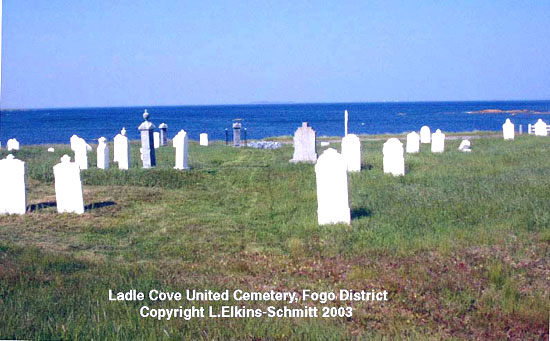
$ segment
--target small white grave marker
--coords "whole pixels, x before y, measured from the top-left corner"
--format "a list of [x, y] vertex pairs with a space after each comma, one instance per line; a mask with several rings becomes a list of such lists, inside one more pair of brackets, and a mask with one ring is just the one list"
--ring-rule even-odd
[[383, 169], [384, 173], [391, 174], [394, 176], [401, 176], [405, 175], [405, 166], [403, 144], [396, 138], [390, 138], [384, 143], [383, 148]]
[[49, 147], [47, 150], [47, 152], [51, 152], [51, 153], [55, 152], [55, 149], [53, 147]]
[[57, 210], [60, 214], [65, 212], [81, 214], [84, 213], [84, 206], [82, 185], [80, 177], [80, 168], [76, 163], [70, 162], [70, 158], [68, 155], [64, 155], [61, 159], [61, 163], [57, 164], [53, 167], [55, 182], [55, 186]]
[[361, 144], [359, 138], [354, 134], [347, 134], [342, 140], [341, 146], [342, 148], [342, 155], [346, 161], [347, 167], [348, 172], [357, 172], [361, 170]]
[[20, 143], [16, 140], [18, 139], [12, 138], [7, 141], [7, 151], [18, 150], [20, 149]]
[[427, 126], [423, 126], [420, 131], [420, 142], [425, 144], [429, 144], [431, 141], [431, 132], [429, 127]]
[[9, 154], [6, 158], [0, 161], [0, 214], [25, 214], [27, 203], [26, 199], [25, 176], [25, 162], [14, 158], [13, 154]]
[[173, 139], [173, 145], [175, 149], [175, 169], [185, 170], [190, 168], [188, 165], [188, 134], [182, 129]]
[[534, 132], [536, 136], [547, 136], [547, 126], [545, 122], [540, 119], [538, 119], [534, 126]]
[[201, 133], [200, 136], [200, 145], [203, 146], [207, 146], [209, 145], [208, 134], [206, 133]]
[[511, 122], [509, 118], [507, 118], [505, 122], [502, 126], [503, 132], [503, 136], [504, 140], [514, 140], [514, 124], [512, 123]]
[[341, 223], [350, 224], [351, 218], [348, 195], [348, 184], [347, 167], [344, 157], [333, 148], [329, 148], [320, 156], [315, 166], [317, 190], [318, 212], [318, 224], [320, 225]]
[[406, 152], [409, 153], [418, 153], [420, 149], [420, 135], [417, 133], [413, 131], [407, 135], [406, 148]]
[[154, 148], [157, 149], [160, 147], [160, 133], [158, 132], [154, 132], [153, 134], [154, 144]]
[[435, 133], [432, 134], [432, 140], [431, 149], [432, 153], [442, 153], [444, 152], [445, 140], [445, 134], [442, 133], [440, 129], [437, 129]]
[[97, 155], [97, 167], [101, 169], [108, 169], [109, 167], [109, 160], [110, 162], [109, 153], [109, 148], [106, 142], [106, 138], [101, 136], [98, 140]]
[[471, 152], [470, 145], [471, 147], [471, 144], [469, 140], [462, 140], [460, 146], [459, 144], [458, 150], [464, 152]]

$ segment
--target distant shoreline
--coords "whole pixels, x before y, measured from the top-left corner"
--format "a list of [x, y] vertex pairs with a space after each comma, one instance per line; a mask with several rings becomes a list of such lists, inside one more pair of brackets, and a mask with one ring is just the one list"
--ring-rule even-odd
[[465, 113], [472, 114], [509, 114], [513, 115], [520, 114], [544, 115], [549, 115], [550, 111], [533, 111], [526, 109], [503, 110], [499, 109], [482, 109], [484, 110], [474, 111], [468, 111]]

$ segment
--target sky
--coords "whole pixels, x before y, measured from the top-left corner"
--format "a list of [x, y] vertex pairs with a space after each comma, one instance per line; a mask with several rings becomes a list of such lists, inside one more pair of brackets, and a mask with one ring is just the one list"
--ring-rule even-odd
[[101, 0], [85, 1], [63, 0], [3, 0], [2, 77], [2, 108], [32, 108], [227, 104], [245, 104], [253, 102], [345, 102], [550, 99], [550, 1], [467, 0], [341, 1], [253, 1]]

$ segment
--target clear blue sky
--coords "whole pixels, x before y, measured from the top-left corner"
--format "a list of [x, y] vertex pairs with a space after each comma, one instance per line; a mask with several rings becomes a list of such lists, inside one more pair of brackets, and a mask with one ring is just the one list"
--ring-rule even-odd
[[371, 1], [280, 1], [73, 0], [4, 0], [2, 108], [211, 104], [246, 103], [255, 101], [310, 102], [530, 99], [550, 99], [550, 1], [465, 0]]

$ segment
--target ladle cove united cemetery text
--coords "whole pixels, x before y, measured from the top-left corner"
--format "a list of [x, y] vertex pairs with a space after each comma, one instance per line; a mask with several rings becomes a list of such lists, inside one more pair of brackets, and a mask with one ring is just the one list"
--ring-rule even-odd
[[[318, 307], [313, 305], [336, 301], [387, 301], [387, 291], [363, 291], [357, 292], [349, 290], [339, 290], [338, 295], [334, 292], [316, 292], [306, 289], [299, 292], [281, 292], [277, 291], [255, 292], [249, 292], [238, 289], [231, 292], [227, 290], [219, 292], [208, 290], [203, 291], [191, 290], [186, 290], [184, 295], [180, 292], [165, 292], [153, 289], [146, 295], [133, 289], [126, 292], [114, 292], [109, 289], [109, 301], [143, 301], [147, 299], [152, 302], [162, 301], [169, 302], [179, 301], [198, 302], [239, 302], [238, 305], [230, 305], [216, 304], [201, 306], [182, 306], [167, 308], [151, 307], [144, 305], [139, 308], [139, 315], [143, 318], [151, 318], [159, 320], [170, 320], [174, 318], [181, 318], [188, 320], [195, 318], [258, 318], [262, 317], [293, 318], [308, 318], [353, 317], [353, 308], [348, 306], [326, 306]], [[243, 305], [269, 301], [282, 302], [282, 304], [251, 308]], [[304, 305], [289, 307], [284, 304], [294, 304], [304, 302]]]
[[317, 292], [305, 289], [300, 292], [283, 292], [271, 290], [264, 292], [250, 292], [238, 289], [233, 291], [225, 290], [220, 292], [208, 290], [200, 291], [192, 289], [185, 290], [185, 296], [180, 292], [166, 292], [155, 289], [150, 290], [147, 295], [134, 289], [124, 292], [115, 292], [109, 288], [109, 301], [144, 301], [146, 298], [151, 301], [180, 301], [184, 300], [192, 302], [195, 301], [205, 302], [228, 301], [232, 300], [241, 302], [258, 301], [271, 301], [286, 302], [292, 304], [300, 301], [305, 302], [309, 301], [324, 304], [331, 301], [388, 301], [388, 293], [386, 290], [380, 291], [373, 290], [369, 291], [362, 290], [358, 291], [344, 289], [338, 290], [338, 295], [334, 292], [330, 291], [324, 292]]

